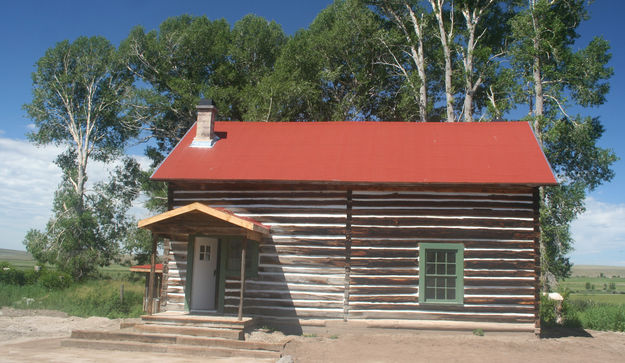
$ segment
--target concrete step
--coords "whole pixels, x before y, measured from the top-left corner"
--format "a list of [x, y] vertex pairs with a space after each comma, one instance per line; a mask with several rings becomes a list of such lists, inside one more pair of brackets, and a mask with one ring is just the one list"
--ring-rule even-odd
[[163, 334], [175, 334], [193, 336], [211, 337], [240, 340], [244, 339], [244, 332], [242, 328], [235, 329], [191, 326], [166, 325], [156, 324], [139, 324], [134, 326], [135, 331]]
[[207, 357], [239, 357], [259, 359], [270, 359], [274, 360], [280, 358], [281, 354], [280, 352], [261, 350], [235, 349], [222, 347], [211, 347], [176, 344], [158, 344], [139, 342], [113, 341], [103, 340], [76, 339], [70, 338], [62, 341], [61, 345], [65, 347], [108, 350], [127, 351], [152, 352], [180, 354], [184, 354]]
[[136, 342], [158, 344], [176, 344], [200, 346], [211, 347], [219, 347], [235, 349], [261, 350], [279, 352], [283, 349], [285, 343], [276, 343], [254, 342], [239, 340], [235, 340], [220, 338], [179, 335], [175, 335], [144, 333], [129, 331], [102, 331], [80, 330], [74, 330], [71, 335], [71, 339], [98, 340], [115, 341]]

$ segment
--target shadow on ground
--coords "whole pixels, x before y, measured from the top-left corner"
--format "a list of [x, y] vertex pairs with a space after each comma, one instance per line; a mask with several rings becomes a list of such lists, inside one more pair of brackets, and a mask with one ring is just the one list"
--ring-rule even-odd
[[553, 338], [576, 337], [580, 337], [593, 338], [593, 336], [585, 330], [581, 328], [576, 328], [554, 327], [550, 327], [548, 328], [543, 328], [540, 335], [540, 338], [544, 338], [548, 339]]

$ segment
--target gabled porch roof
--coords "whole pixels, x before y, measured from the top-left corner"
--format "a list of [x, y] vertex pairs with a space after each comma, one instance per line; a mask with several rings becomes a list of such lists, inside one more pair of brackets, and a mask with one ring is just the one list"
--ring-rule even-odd
[[138, 227], [150, 230], [152, 233], [171, 238], [182, 237], [194, 234], [219, 235], [230, 236], [244, 236], [251, 240], [260, 241], [263, 235], [270, 235], [270, 227], [264, 225], [252, 219], [239, 216], [227, 209], [210, 207], [201, 203], [196, 202], [160, 214], [152, 217], [138, 221]]

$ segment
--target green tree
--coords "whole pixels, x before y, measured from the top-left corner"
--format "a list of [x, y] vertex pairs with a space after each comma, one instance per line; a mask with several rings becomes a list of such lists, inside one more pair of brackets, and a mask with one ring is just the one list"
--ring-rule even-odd
[[608, 42], [601, 38], [595, 38], [583, 49], [574, 52], [573, 47], [578, 36], [577, 29], [580, 23], [588, 17], [585, 0], [529, 0], [526, 8], [522, 9], [511, 21], [513, 42], [511, 53], [512, 66], [517, 76], [518, 90], [517, 97], [518, 105], [527, 104], [534, 131], [561, 185], [541, 189], [542, 211], [541, 258], [543, 287], [547, 289], [556, 279], [569, 276], [571, 264], [566, 254], [571, 251], [573, 242], [569, 229], [570, 222], [584, 211], [584, 199], [587, 191], [591, 191], [603, 182], [610, 180], [614, 174], [610, 167], [617, 158], [611, 150], [598, 147], [597, 142], [605, 130], [598, 119], [576, 115], [571, 116], [568, 109], [573, 106], [580, 108], [602, 104], [609, 89], [608, 81], [614, 71], [607, 65], [610, 58]]
[[379, 22], [371, 11], [358, 0], [335, 1], [319, 13], [308, 29], [298, 32], [284, 48], [276, 64], [273, 84], [282, 86], [286, 92], [282, 92], [283, 97], [278, 99], [280, 113], [277, 119], [318, 121], [331, 120], [353, 120], [379, 118], [387, 118], [383, 107], [393, 95], [393, 89], [386, 81], [386, 72], [384, 66], [376, 62], [381, 49], [375, 38], [380, 27]]
[[147, 133], [147, 137], [155, 141], [156, 146], [148, 146], [146, 152], [156, 166], [174, 147], [194, 122], [197, 102], [202, 96], [214, 99], [220, 109], [220, 116], [225, 119], [241, 119], [237, 111], [226, 106], [235, 93], [231, 88], [234, 71], [229, 63], [227, 52], [230, 40], [230, 28], [225, 20], [210, 21], [205, 17], [184, 16], [168, 18], [160, 25], [158, 30], [147, 32], [140, 26], [134, 27], [119, 48], [128, 68], [136, 78], [147, 86], [141, 88], [135, 101], [138, 105], [136, 118], [143, 121], [142, 127]]
[[33, 120], [36, 127], [27, 137], [37, 145], [57, 144], [67, 148], [57, 157], [56, 162], [63, 172], [63, 180], [55, 196], [53, 210], [54, 216], [48, 224], [45, 232], [32, 230], [27, 234], [24, 242], [27, 249], [41, 262], [49, 262], [79, 278], [83, 277], [96, 266], [108, 264], [116, 250], [115, 241], [103, 237], [115, 235], [120, 227], [116, 225], [123, 213], [119, 211], [112, 215], [103, 215], [103, 211], [93, 210], [101, 202], [99, 193], [88, 193], [86, 188], [87, 176], [87, 166], [91, 160], [110, 162], [119, 157], [127, 140], [134, 135], [128, 110], [129, 101], [133, 93], [133, 76], [118, 59], [116, 49], [103, 37], [80, 37], [73, 42], [64, 41], [47, 50], [45, 55], [37, 62], [37, 70], [33, 74], [33, 98], [31, 103], [24, 106], [29, 117]]
[[99, 267], [108, 265], [119, 254], [119, 246], [135, 236], [129, 234], [135, 224], [134, 219], [128, 217], [127, 212], [140, 191], [138, 175], [140, 171], [139, 165], [134, 159], [124, 158], [121, 165], [117, 167], [106, 182], [101, 182], [95, 185], [92, 192], [86, 193], [82, 202], [71, 183], [65, 178], [55, 194], [52, 211], [53, 215], [43, 232], [33, 229], [26, 234], [24, 242], [26, 248], [38, 262], [54, 264], [60, 271], [69, 273], [74, 279], [82, 279], [89, 276]]

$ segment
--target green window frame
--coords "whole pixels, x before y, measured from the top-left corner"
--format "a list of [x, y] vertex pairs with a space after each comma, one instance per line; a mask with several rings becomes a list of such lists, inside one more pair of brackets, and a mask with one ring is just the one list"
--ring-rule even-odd
[[439, 243], [419, 243], [419, 303], [448, 304], [463, 304], [464, 292], [464, 244]]

